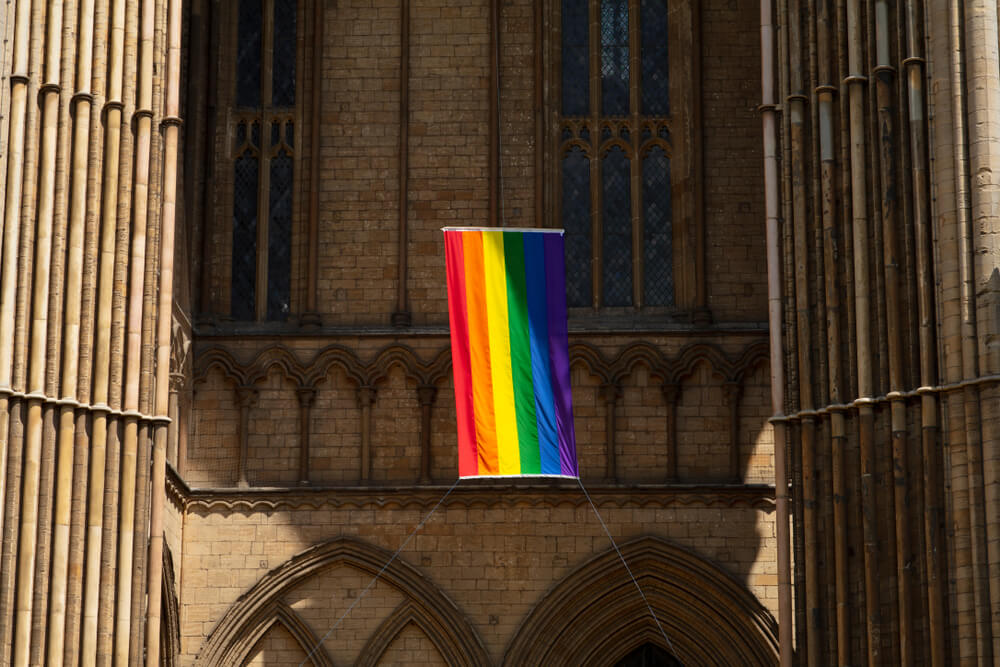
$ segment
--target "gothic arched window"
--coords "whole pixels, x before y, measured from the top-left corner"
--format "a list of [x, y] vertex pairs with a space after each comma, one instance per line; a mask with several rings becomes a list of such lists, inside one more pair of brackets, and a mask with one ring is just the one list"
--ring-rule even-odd
[[296, 68], [296, 0], [239, 0], [235, 18], [234, 96], [228, 122], [232, 141], [232, 253], [230, 295], [230, 314], [237, 320], [286, 320], [289, 313], [291, 293], [291, 247], [295, 144]]
[[554, 0], [559, 32], [552, 51], [558, 92], [552, 100], [554, 127], [554, 153], [558, 166], [554, 171], [556, 224], [566, 230], [568, 306], [572, 307], [691, 308], [699, 305], [694, 290], [697, 277], [685, 277], [699, 265], [698, 252], [689, 252], [699, 207], [694, 193], [674, 197], [678, 183], [687, 183], [695, 170], [697, 145], [691, 129], [695, 115], [696, 72], [678, 71], [694, 58], [691, 0]]

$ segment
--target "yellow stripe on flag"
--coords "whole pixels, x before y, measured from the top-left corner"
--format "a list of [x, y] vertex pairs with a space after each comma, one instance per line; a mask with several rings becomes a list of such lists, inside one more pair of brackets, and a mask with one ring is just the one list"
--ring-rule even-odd
[[507, 291], [503, 236], [502, 232], [483, 232], [483, 239], [490, 356], [496, 420], [500, 474], [520, 474], [519, 450], [510, 353], [510, 338], [508, 316]]

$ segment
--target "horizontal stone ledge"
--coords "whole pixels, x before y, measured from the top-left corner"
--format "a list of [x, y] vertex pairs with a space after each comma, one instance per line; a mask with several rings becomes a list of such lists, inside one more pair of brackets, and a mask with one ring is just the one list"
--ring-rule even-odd
[[1000, 383], [1000, 374], [994, 374], [950, 383], [931, 386], [921, 386], [914, 389], [903, 391], [891, 391], [883, 395], [872, 397], [859, 397], [850, 402], [829, 404], [818, 408], [800, 410], [791, 414], [774, 415], [767, 420], [772, 423], [797, 421], [818, 417], [837, 412], [845, 412], [859, 408], [863, 405], [872, 406], [921, 397], [925, 395], [947, 394], [993, 384]]
[[[322, 486], [191, 488], [169, 467], [167, 477], [168, 495], [185, 510], [218, 511], [264, 511], [333, 508], [396, 507], [400, 509], [411, 507], [425, 508], [435, 505], [450, 486], [441, 484], [381, 486]], [[719, 508], [743, 507], [773, 511], [775, 494], [774, 486], [758, 484], [601, 484], [587, 489], [596, 504], [622, 507], [631, 505], [660, 507]], [[527, 504], [533, 506], [584, 505], [588, 502], [578, 483], [569, 479], [542, 483], [521, 481], [501, 482], [494, 480], [464, 480], [452, 490], [443, 504], [470, 507], [518, 506]]]
[[145, 414], [137, 410], [127, 410], [115, 408], [102, 403], [89, 404], [81, 402], [71, 397], [56, 398], [40, 392], [33, 392], [27, 393], [4, 386], [0, 386], [0, 397], [6, 397], [10, 399], [40, 402], [44, 404], [59, 407], [69, 407], [75, 410], [82, 410], [94, 413], [102, 413], [110, 416], [131, 419], [156, 425], [166, 426], [172, 422], [171, 418], [165, 415], [153, 415]]

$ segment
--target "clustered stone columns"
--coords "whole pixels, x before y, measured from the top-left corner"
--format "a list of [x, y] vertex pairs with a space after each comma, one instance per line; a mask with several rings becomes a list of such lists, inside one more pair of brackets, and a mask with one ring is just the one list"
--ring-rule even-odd
[[[795, 644], [808, 664], [910, 664], [925, 656], [930, 665], [993, 660], [1000, 654], [1000, 621], [995, 613], [1000, 595], [1000, 378], [995, 343], [1000, 326], [995, 290], [1000, 287], [1000, 192], [995, 175], [1000, 172], [998, 5], [992, 1], [929, 3], [922, 0], [825, 0], [811, 4], [795, 0], [764, 0], [762, 7], [765, 161], [778, 525], [779, 597], [782, 661], [787, 665], [794, 646], [789, 630], [794, 620]], [[796, 611], [785, 598], [792, 572], [785, 529], [789, 509], [794, 527]], [[783, 105], [775, 107], [775, 76]]]
[[[150, 604], [160, 605], [148, 578], [161, 576], [163, 475], [162, 447], [166, 443], [169, 358], [153, 351], [158, 345], [169, 352], [177, 143], [181, 0], [25, 0], [14, 3], [9, 125], [0, 244], [0, 518], [0, 664], [127, 664], [155, 654], [158, 613], [147, 618]], [[167, 329], [156, 325], [166, 308]]]

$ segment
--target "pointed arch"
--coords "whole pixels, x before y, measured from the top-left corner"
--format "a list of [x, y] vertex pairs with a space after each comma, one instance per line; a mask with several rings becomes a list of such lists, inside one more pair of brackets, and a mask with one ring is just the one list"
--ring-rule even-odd
[[687, 345], [683, 348], [677, 358], [670, 361], [670, 375], [668, 379], [671, 384], [679, 384], [694, 373], [697, 366], [702, 362], [707, 363], [713, 374], [725, 382], [733, 378], [732, 364], [724, 353], [716, 346], [709, 344], [695, 343]]
[[665, 380], [669, 375], [664, 366], [662, 352], [655, 346], [645, 342], [638, 342], [630, 345], [624, 349], [610, 365], [611, 369], [610, 374], [614, 383], [621, 383], [634, 372], [638, 365], [645, 365], [652, 376]]
[[622, 552], [670, 640], [670, 644], [663, 638], [614, 550], [596, 556], [558, 583], [523, 621], [505, 653], [504, 664], [512, 666], [530, 664], [596, 666], [621, 657], [648, 641], [663, 647], [686, 664], [707, 664], [776, 665], [778, 661], [777, 625], [772, 616], [741, 583], [712, 563], [686, 549], [654, 537], [644, 537], [621, 546]]
[[605, 358], [598, 348], [588, 343], [578, 342], [569, 346], [569, 355], [571, 367], [578, 365], [585, 367], [589, 373], [605, 384], [611, 382], [611, 365]]
[[[489, 659], [480, 639], [463, 613], [432, 581], [414, 567], [398, 559], [386, 566], [392, 555], [386, 550], [353, 538], [340, 537], [316, 545], [293, 557], [264, 576], [232, 605], [209, 636], [195, 661], [197, 665], [238, 665], [271, 624], [280, 620], [305, 646], [314, 647], [317, 640], [309, 628], [282, 600], [283, 596], [306, 580], [335, 565], [348, 565], [373, 576], [381, 571], [380, 579], [400, 591], [405, 597], [412, 617], [436, 644], [453, 665], [474, 665], [489, 664]], [[317, 652], [314, 656], [316, 665], [333, 664], [318, 662]]]
[[261, 351], [249, 365], [245, 372], [249, 384], [254, 384], [266, 378], [272, 368], [277, 368], [283, 377], [299, 385], [304, 384], [306, 373], [293, 351], [283, 345], [279, 344], [268, 347]]
[[219, 346], [215, 346], [206, 349], [197, 355], [194, 366], [194, 375], [192, 383], [196, 384], [205, 381], [208, 374], [213, 368], [218, 368], [223, 374], [235, 386], [247, 385], [247, 375], [242, 365], [229, 350]]
[[252, 631], [242, 636], [231, 652], [233, 660], [225, 660], [224, 664], [235, 664], [242, 665], [249, 658], [252, 651], [271, 629], [277, 625], [282, 626], [292, 637], [314, 667], [333, 667], [333, 663], [316, 635], [304, 620], [289, 606], [281, 602], [277, 602], [262, 610], [260, 616], [263, 620], [254, 627]]
[[422, 608], [407, 600], [400, 604], [380, 625], [369, 639], [354, 667], [376, 667], [395, 639], [412, 623], [423, 632], [435, 647], [443, 659], [450, 665], [465, 664], [467, 660], [462, 653], [462, 647], [455, 641], [448, 628], [440, 626], [436, 619], [426, 614]]

